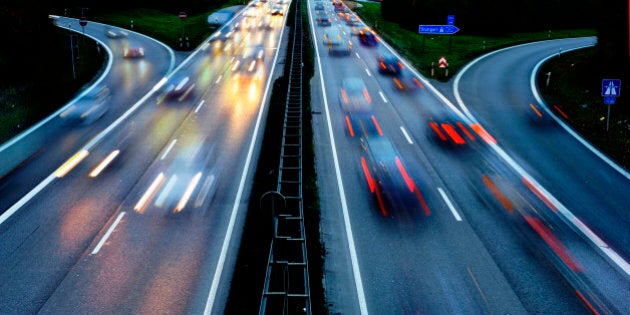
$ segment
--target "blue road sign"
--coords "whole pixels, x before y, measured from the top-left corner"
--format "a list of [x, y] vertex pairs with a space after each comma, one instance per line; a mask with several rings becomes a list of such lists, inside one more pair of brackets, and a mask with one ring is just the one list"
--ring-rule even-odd
[[447, 25], [454, 25], [455, 17], [454, 15], [447, 15]]
[[453, 25], [419, 25], [419, 34], [436, 34], [440, 35], [440, 34], [444, 35], [453, 34], [459, 31], [459, 30], [460, 29]]
[[620, 92], [621, 80], [619, 79], [603, 79], [602, 82], [602, 94], [600, 94], [604, 97], [618, 97], [620, 96]]
[[611, 105], [615, 104], [616, 98], [617, 97], [604, 97], [604, 104], [607, 105]]

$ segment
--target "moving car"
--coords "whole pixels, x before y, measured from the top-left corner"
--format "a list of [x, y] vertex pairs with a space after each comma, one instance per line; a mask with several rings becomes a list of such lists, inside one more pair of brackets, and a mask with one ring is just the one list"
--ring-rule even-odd
[[415, 217], [418, 213], [418, 209], [423, 209], [426, 215], [430, 214], [429, 209], [417, 185], [411, 175], [408, 171], [402, 159], [389, 139], [385, 136], [373, 135], [369, 135], [361, 139], [361, 146], [363, 150], [363, 154], [361, 158], [361, 167], [371, 194], [373, 195], [375, 203], [383, 216]]
[[335, 11], [338, 12], [345, 12], [345, 7], [342, 2], [341, 0], [333, 0], [332, 3]]
[[345, 35], [340, 31], [335, 32], [325, 33], [323, 36], [323, 42], [326, 46], [328, 50], [329, 55], [345, 55], [347, 56], [351, 54], [353, 48], [352, 41]]
[[125, 31], [117, 28], [109, 27], [106, 30], [106, 35], [110, 38], [114, 39], [126, 37], [129, 34]]
[[373, 47], [378, 46], [378, 38], [377, 38], [375, 33], [370, 29], [366, 27], [360, 30], [358, 36], [361, 44], [365, 46]]
[[145, 55], [145, 51], [143, 47], [137, 44], [133, 43], [128, 43], [130, 44], [124, 45], [122, 51], [124, 59], [125, 58], [143, 58]]
[[402, 71], [397, 75], [393, 76], [392, 79], [394, 85], [398, 90], [406, 92], [416, 91], [416, 90], [424, 88], [423, 84], [421, 82], [418, 78], [408, 71]]
[[235, 74], [235, 79], [251, 79], [258, 80], [262, 78], [264, 67], [265, 50], [263, 45], [255, 45], [244, 47], [239, 58], [236, 58], [232, 64], [231, 69]]
[[361, 23], [357, 16], [353, 14], [349, 13], [347, 13], [345, 19], [346, 23], [348, 26], [352, 26], [361, 24]]
[[171, 78], [166, 88], [164, 97], [168, 100], [173, 100], [182, 101], [189, 97], [193, 90], [195, 85], [189, 76], [185, 75], [179, 75]]
[[365, 84], [361, 78], [356, 77], [343, 78], [339, 96], [340, 105], [345, 117], [345, 121], [349, 135], [354, 138], [357, 135], [362, 136], [372, 134], [383, 134], [375, 117], [372, 105], [372, 101]]
[[220, 31], [216, 33], [210, 38], [209, 42], [212, 48], [212, 53], [216, 55], [224, 53], [230, 53], [234, 49], [234, 45], [233, 41], [235, 37], [235, 32], [231, 29], [223, 33]]
[[316, 21], [319, 26], [330, 26], [332, 23], [332, 19], [326, 11], [322, 10], [316, 10], [315, 13], [316, 17]]
[[316, 1], [315, 4], [314, 9], [317, 11], [321, 10], [325, 10], [325, 8], [323, 2], [319, 1]]
[[284, 15], [284, 8], [282, 5], [276, 4], [274, 4], [270, 7], [269, 12], [272, 15]]
[[110, 99], [111, 95], [109, 88], [105, 86], [101, 86], [94, 89], [89, 92], [61, 113], [59, 117], [63, 119], [66, 124], [75, 124], [86, 125], [95, 121], [104, 115], [108, 109], [107, 102]]
[[377, 57], [378, 67], [378, 71], [383, 74], [390, 74], [396, 76], [401, 74], [404, 68], [404, 66], [400, 60], [395, 56], [391, 54], [382, 54]]

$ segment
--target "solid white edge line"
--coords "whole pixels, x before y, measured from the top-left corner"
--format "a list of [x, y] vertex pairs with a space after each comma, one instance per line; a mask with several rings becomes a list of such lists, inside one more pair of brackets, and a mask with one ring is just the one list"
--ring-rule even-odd
[[[516, 162], [504, 151], [496, 143], [488, 143], [489, 146], [520, 175], [530, 181], [544, 196], [548, 198], [557, 209], [560, 214], [572, 225], [577, 229], [599, 249], [605, 255], [621, 269], [627, 276], [630, 275], [630, 264], [625, 260], [605, 243], [591, 230], [576, 217], [561, 203], [550, 193], [544, 188]], [[454, 86], [453, 90], [457, 102], [470, 120], [476, 121], [475, 117], [469, 112], [462, 99], [458, 87], [462, 76], [468, 69], [481, 60], [491, 55], [516, 47], [533, 44], [530, 43], [502, 49], [486, 54], [468, 64], [460, 70], [454, 81]], [[570, 50], [574, 50], [593, 46], [587, 44], [586, 46], [578, 47]], [[548, 108], [544, 105], [545, 111], [550, 112]], [[530, 86], [532, 81], [530, 76]], [[542, 99], [537, 99], [540, 103]]]
[[[328, 127], [328, 131], [332, 149], [333, 158], [341, 202], [342, 210], [350, 254], [351, 261], [359, 305], [361, 314], [368, 314], [368, 310], [358, 261], [349, 215], [345, 192], [343, 185], [334, 137], [332, 128], [325, 87], [322, 70], [318, 45], [313, 45], [315, 48], [322, 92], [326, 117], [326, 122]], [[310, 2], [308, 2], [309, 9], [308, 9], [311, 28], [313, 36], [314, 42], [318, 42], [311, 13]]]
[[[81, 150], [89, 151], [109, 133], [119, 125], [150, 97], [154, 94], [157, 89], [154, 88], [139, 100], [121, 116], [106, 128], [89, 141]], [[50, 177], [54, 177], [54, 173], [53, 173], [37, 186], [23, 197], [15, 204], [0, 216], [0, 224], [1, 224], [48, 185], [52, 181]], [[24, 135], [21, 134], [14, 139], [10, 141], [0, 148], [0, 152], [9, 146], [13, 144], [31, 132], [40, 127], [45, 123], [53, 118], [77, 101], [81, 97], [87, 93], [103, 80], [105, 76], [103, 75], [89, 88], [70, 102], [60, 110], [54, 113], [40, 123], [25, 131]], [[109, 72], [111, 68], [112, 60], [111, 50], [106, 46], [102, 45], [110, 53], [110, 57], [107, 68], [104, 72]], [[85, 34], [97, 41], [99, 40], [88, 34]], [[103, 44], [100, 40], [99, 43]], [[63, 26], [58, 27], [65, 28]]]
[[118, 216], [114, 222], [110, 227], [94, 249], [91, 253], [91, 255], [93, 255], [97, 254], [108, 239], [112, 233], [113, 231], [119, 223], [124, 215], [127, 213], [123, 211]]
[[[3, 144], [0, 148], [0, 153], [16, 143], [30, 134], [51, 120], [55, 118], [74, 104], [81, 98], [92, 90], [105, 79], [111, 70], [113, 63], [113, 52], [106, 44], [90, 34], [84, 34], [99, 43], [99, 46], [104, 48], [109, 56], [106, 67], [101, 75], [93, 84], [78, 95], [61, 108], [30, 128], [19, 134]], [[70, 30], [79, 33], [81, 32], [57, 23], [57, 27]]]
[[388, 103], [388, 102], [383, 92], [381, 91], [379, 91], [379, 95], [380, 95], [384, 103]]
[[0, 216], [0, 225], [4, 223], [5, 221], [25, 204], [42, 190], [51, 182], [56, 178], [55, 174], [53, 173], [41, 182], [33, 189], [12, 206]]
[[404, 136], [409, 144], [413, 144], [413, 142], [409, 135], [408, 134], [403, 126], [400, 126], [400, 128]]
[[438, 187], [438, 190], [443, 199], [457, 221], [462, 221], [462, 220], [460, 216], [450, 200], [442, 188]]
[[[593, 153], [618, 172], [623, 176], [630, 180], [630, 173], [625, 170], [592, 145], [561, 120], [547, 105], [538, 92], [536, 88], [536, 76], [542, 66], [547, 60], [556, 56], [556, 54], [553, 54], [542, 60], [535, 67], [530, 78], [530, 86], [535, 97], [541, 107], [560, 125], [572, 136], [586, 147]], [[588, 47], [587, 46], [567, 50], [567, 52]]]
[[[237, 193], [231, 213], [230, 218], [217, 263], [205, 308], [203, 314], [210, 315], [213, 307], [227, 256], [228, 247], [231, 241], [235, 223], [237, 217], [241, 199], [252, 159], [253, 153], [258, 137], [262, 118], [266, 105], [269, 89], [279, 54], [279, 49], [276, 49], [276, 54], [270, 71], [265, 90], [260, 106], [253, 134], [248, 151]], [[286, 27], [286, 17], [283, 23], [282, 30], [277, 43], [279, 47]]]

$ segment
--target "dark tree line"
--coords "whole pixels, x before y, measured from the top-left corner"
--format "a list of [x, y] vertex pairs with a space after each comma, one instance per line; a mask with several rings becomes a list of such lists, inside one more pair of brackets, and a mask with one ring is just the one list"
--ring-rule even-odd
[[81, 1], [68, 1], [55, 3], [56, 9], [70, 8], [74, 14], [78, 14], [81, 8], [88, 7], [92, 14], [118, 11], [130, 9], [143, 8], [148, 8], [160, 10], [166, 12], [171, 12], [176, 13], [182, 11], [192, 14], [199, 14], [219, 7], [224, 4], [226, 0], [164, 0], [156, 0], [152, 1], [144, 0], [111, 0], [107, 1], [91, 0], [83, 0]]

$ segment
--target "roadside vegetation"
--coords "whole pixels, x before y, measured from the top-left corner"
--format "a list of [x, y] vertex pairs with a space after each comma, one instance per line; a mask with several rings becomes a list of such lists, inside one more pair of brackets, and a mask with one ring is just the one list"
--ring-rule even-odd
[[[4, 142], [61, 107], [98, 73], [102, 66], [104, 58], [90, 39], [80, 43], [81, 58], [76, 67], [77, 78], [73, 78], [70, 61], [70, 52], [67, 47], [68, 31], [56, 30], [45, 58], [38, 65], [48, 65], [46, 69], [27, 68], [28, 75], [14, 76], [16, 67], [8, 67], [14, 55], [3, 53], [7, 48], [0, 49], [0, 143]], [[612, 108], [609, 130], [606, 132], [606, 108], [602, 103], [599, 86], [587, 79], [590, 69], [589, 62], [596, 54], [592, 49], [578, 52], [562, 54], [562, 58], [553, 59], [541, 69], [539, 80], [546, 80], [545, 73], [552, 72], [551, 84], [542, 91], [549, 105], [557, 105], [567, 116], [567, 122], [606, 153], [630, 169], [630, 111], [623, 97]], [[382, 18], [380, 4], [363, 2], [356, 12], [425, 76], [445, 83], [471, 60], [493, 50], [521, 43], [558, 38], [586, 36], [594, 36], [598, 33], [593, 29], [558, 30], [516, 33], [487, 36], [461, 34], [437, 36], [421, 35]], [[259, 207], [259, 198], [264, 192], [276, 189], [283, 113], [286, 97], [287, 71], [284, 75], [276, 80], [270, 99], [268, 117], [262, 148], [268, 157], [259, 159], [249, 206], [244, 234], [234, 277], [234, 284], [225, 313], [249, 313], [258, 311], [260, 296], [263, 284], [258, 281], [265, 271], [259, 267], [266, 264], [271, 232], [271, 217]], [[180, 51], [194, 49], [215, 30], [208, 28], [206, 19], [209, 14], [222, 7], [243, 4], [242, 1], [231, 0], [226, 2], [218, 1], [214, 9], [189, 11], [187, 19], [182, 23], [175, 10], [134, 8], [120, 12], [96, 12], [87, 19], [129, 29], [133, 20], [133, 30], [155, 38]], [[309, 245], [309, 255], [315, 263], [309, 268], [317, 275], [321, 275], [321, 262], [323, 250], [318, 243], [318, 210], [316, 179], [311, 143], [310, 124], [311, 115], [310, 108], [304, 108], [304, 199]], [[322, 282], [312, 275], [313, 312], [324, 312]], [[305, 61], [305, 83], [312, 76], [313, 68], [310, 46], [304, 47]], [[436, 66], [440, 56], [448, 57], [449, 74]], [[180, 45], [182, 30], [189, 39], [189, 45], [184, 42]], [[40, 84], [32, 84], [29, 77], [36, 77]], [[621, 93], [630, 92], [625, 82]], [[435, 69], [435, 76], [431, 76], [431, 63]], [[304, 97], [311, 96], [308, 85]], [[288, 14], [292, 18], [295, 4]], [[37, 93], [44, 88], [48, 93]]]
[[[178, 12], [167, 12], [155, 9], [139, 8], [116, 12], [105, 13], [96, 15], [93, 19], [98, 22], [132, 30], [154, 38], [163, 42], [174, 50], [185, 51], [193, 50], [216, 30], [208, 26], [207, 19], [208, 15], [222, 8], [238, 5], [242, 5], [244, 1], [229, 0], [215, 9], [196, 13], [192, 13], [186, 12], [188, 17], [182, 20], [178, 17]], [[133, 29], [131, 26], [133, 20]]]
[[[380, 3], [361, 2], [358, 8], [354, 2], [348, 2], [348, 6], [355, 7], [355, 11], [363, 21], [378, 32], [381, 37], [409, 61], [423, 76], [443, 81], [447, 81], [452, 77], [464, 66], [476, 57], [494, 50], [523, 43], [550, 39], [585, 36], [595, 36], [597, 32], [593, 29], [563, 30], [553, 30], [524, 33], [513, 33], [497, 36], [463, 35], [459, 33], [452, 35], [422, 35], [417, 32], [403, 28], [398, 23], [387, 20], [382, 17]], [[444, 69], [438, 69], [438, 59], [443, 56], [448, 60], [448, 77]], [[431, 76], [432, 62], [436, 75]]]
[[[603, 77], [596, 77], [601, 72], [594, 59], [598, 57], [595, 47], [562, 54], [560, 58], [553, 58], [541, 68], [538, 79], [542, 94], [549, 106], [557, 106], [566, 116], [560, 115], [567, 123], [602, 151], [630, 171], [630, 111], [624, 98], [619, 98], [616, 105], [611, 106], [611, 115], [607, 130], [607, 106], [603, 104], [600, 88]], [[499, 36], [492, 36], [448, 35], [422, 35], [404, 28], [397, 23], [386, 20], [381, 16], [381, 5], [377, 3], [361, 2], [361, 6], [354, 9], [368, 25], [372, 27], [425, 77], [431, 78], [431, 66], [434, 62], [435, 80], [448, 81], [464, 66], [473, 59], [491, 51], [510, 46], [528, 42], [571, 37], [596, 36], [598, 32], [594, 29], [562, 30], [553, 30], [529, 33], [506, 34]], [[444, 70], [437, 67], [438, 59], [445, 55], [449, 64], [448, 77]], [[622, 90], [628, 91], [628, 74], [622, 82]], [[548, 71], [552, 75], [549, 87], [545, 85]], [[348, 2], [349, 6], [356, 6], [356, 2]]]
[[[552, 59], [541, 68], [538, 78], [538, 85], [547, 105], [553, 109], [557, 108], [561, 111], [556, 115], [563, 119], [574, 129], [611, 158], [630, 171], [630, 111], [627, 97], [619, 97], [615, 105], [604, 105], [601, 91], [602, 77], [594, 77], [590, 74], [594, 73], [592, 59], [597, 57], [594, 47], [583, 50], [567, 53]], [[630, 92], [630, 86], [628, 82], [630, 75], [616, 78], [622, 80], [621, 95], [623, 96]], [[549, 87], [546, 86], [547, 74], [549, 74]], [[610, 106], [610, 118], [607, 114]]]

